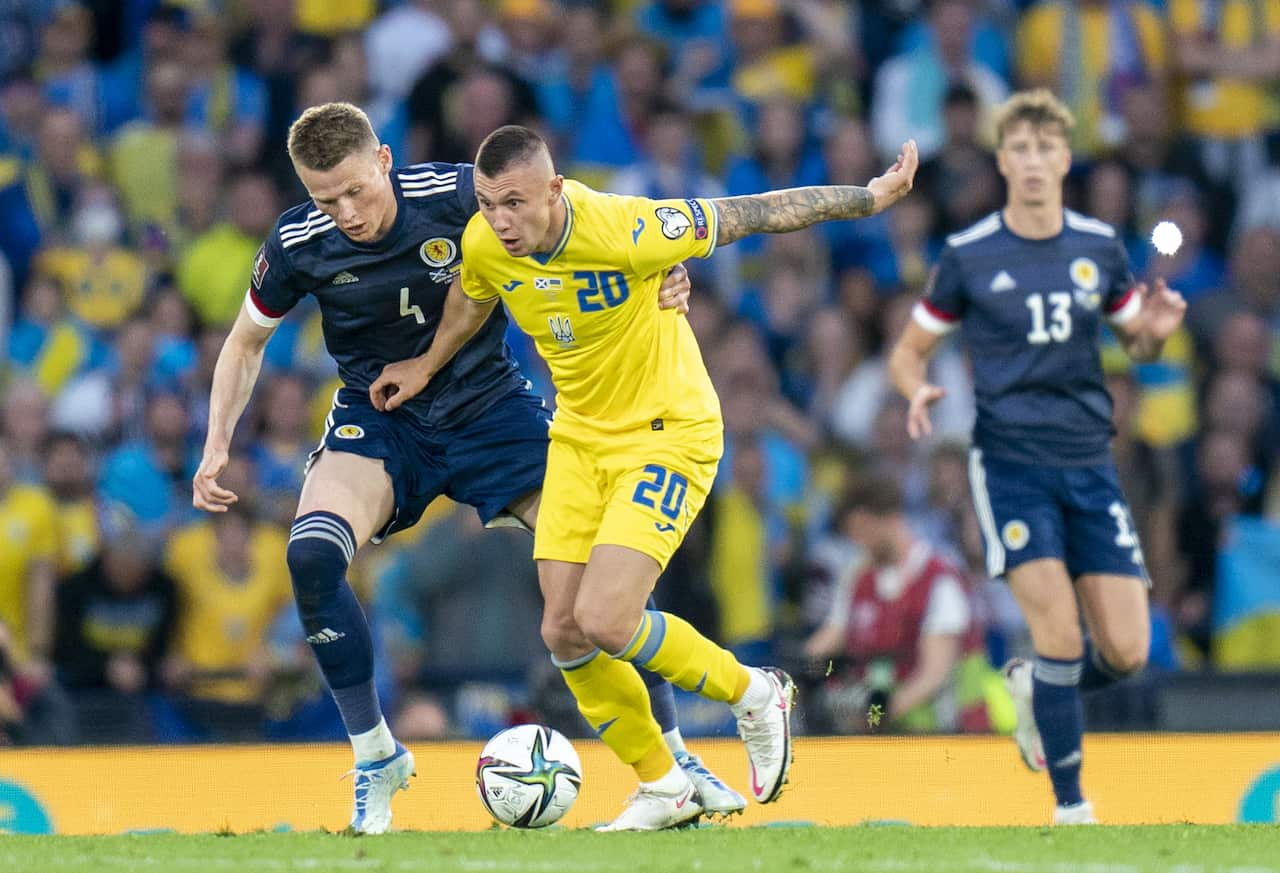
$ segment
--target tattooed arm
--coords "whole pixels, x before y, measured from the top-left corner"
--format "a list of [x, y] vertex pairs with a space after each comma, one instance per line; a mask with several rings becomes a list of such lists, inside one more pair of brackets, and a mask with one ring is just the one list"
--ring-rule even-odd
[[919, 160], [915, 142], [908, 140], [894, 165], [886, 173], [870, 181], [867, 186], [816, 186], [784, 189], [753, 195], [712, 199], [719, 212], [717, 245], [724, 245], [755, 233], [783, 233], [798, 230], [823, 221], [866, 217], [884, 210], [910, 192]]

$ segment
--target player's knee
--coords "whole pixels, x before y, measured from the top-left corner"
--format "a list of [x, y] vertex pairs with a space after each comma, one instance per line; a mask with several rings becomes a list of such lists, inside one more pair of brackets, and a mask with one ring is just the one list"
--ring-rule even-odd
[[574, 611], [574, 617], [577, 625], [590, 643], [608, 653], [616, 654], [622, 651], [630, 642], [636, 630], [634, 622], [628, 623], [618, 611], [605, 608], [595, 604], [577, 604]]
[[1149, 646], [1145, 640], [1132, 640], [1119, 645], [1108, 646], [1101, 651], [1102, 656], [1110, 670], [1120, 676], [1128, 676], [1139, 672], [1146, 666]]
[[580, 657], [595, 648], [575, 622], [571, 613], [563, 616], [554, 615], [549, 612], [544, 614], [540, 630], [542, 638], [547, 648], [556, 659], [562, 661], [569, 661]]
[[289, 541], [286, 551], [286, 561], [289, 569], [295, 596], [299, 609], [304, 615], [335, 595], [341, 587], [347, 565], [341, 550], [328, 541], [315, 538], [296, 538]]

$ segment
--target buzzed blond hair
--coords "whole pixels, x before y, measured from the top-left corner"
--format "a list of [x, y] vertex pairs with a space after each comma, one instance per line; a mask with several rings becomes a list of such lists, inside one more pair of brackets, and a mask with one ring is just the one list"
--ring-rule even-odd
[[307, 108], [290, 127], [287, 144], [288, 153], [295, 165], [317, 171], [328, 171], [352, 154], [365, 150], [374, 151], [378, 149], [379, 141], [365, 112], [355, 105], [344, 102], [333, 102]]
[[999, 148], [1009, 130], [1023, 122], [1028, 122], [1035, 128], [1057, 126], [1062, 134], [1070, 143], [1075, 127], [1075, 118], [1070, 109], [1050, 91], [1044, 87], [1016, 93], [995, 109], [992, 119], [996, 136], [996, 147]]

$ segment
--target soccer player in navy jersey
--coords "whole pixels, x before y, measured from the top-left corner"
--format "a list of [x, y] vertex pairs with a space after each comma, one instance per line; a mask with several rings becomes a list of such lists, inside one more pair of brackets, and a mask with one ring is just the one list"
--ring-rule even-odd
[[1098, 342], [1105, 319], [1134, 361], [1153, 361], [1184, 318], [1185, 301], [1158, 279], [1151, 288], [1133, 281], [1122, 241], [1111, 226], [1063, 208], [1062, 184], [1071, 164], [1069, 145], [1074, 121], [1068, 109], [1045, 89], [1015, 94], [996, 112], [997, 162], [1008, 186], [1006, 207], [947, 239], [928, 288], [890, 356], [890, 373], [895, 386], [909, 401], [908, 430], [916, 440], [930, 433], [929, 408], [944, 392], [927, 380], [926, 362], [944, 336], [959, 327], [972, 363], [977, 412], [970, 458], [971, 486], [986, 545], [988, 573], [1006, 578], [1027, 620], [1035, 653], [1034, 664], [1014, 659], [1004, 669], [1019, 715], [1014, 737], [1025, 762], [1033, 771], [1048, 769], [1056, 799], [1055, 823], [1092, 823], [1095, 813], [1080, 788], [1082, 717], [1080, 692], [1104, 687], [1143, 668], [1149, 648], [1148, 580], [1134, 526], [1111, 456], [1112, 404], [1104, 385]]
[[[326, 346], [337, 363], [343, 386], [336, 394], [323, 440], [309, 462], [286, 554], [303, 626], [351, 737], [355, 758], [353, 831], [379, 834], [391, 826], [390, 799], [414, 771], [413, 755], [394, 740], [380, 710], [373, 682], [373, 655], [368, 625], [344, 575], [358, 547], [412, 526], [438, 494], [474, 506], [484, 523], [535, 527], [546, 463], [550, 414], [522, 376], [504, 344], [506, 317], [499, 308], [425, 391], [390, 412], [375, 409], [369, 391], [386, 364], [420, 355], [431, 345], [450, 286], [461, 272], [461, 234], [477, 208], [471, 164], [432, 163], [394, 169], [389, 148], [379, 143], [363, 111], [349, 104], [333, 103], [307, 109], [289, 130], [288, 153], [312, 201], [286, 211], [258, 253], [245, 302], [218, 359], [211, 392], [208, 437], [193, 485], [195, 507], [223, 512], [238, 496], [216, 482], [227, 463], [233, 433], [258, 377], [265, 345], [284, 315], [308, 293], [319, 302]], [[644, 674], [664, 737], [714, 813], [740, 812], [746, 802], [684, 749], [675, 720], [672, 686], [653, 674]], [[682, 268], [667, 278], [659, 297], [659, 307], [687, 310], [688, 282]]]

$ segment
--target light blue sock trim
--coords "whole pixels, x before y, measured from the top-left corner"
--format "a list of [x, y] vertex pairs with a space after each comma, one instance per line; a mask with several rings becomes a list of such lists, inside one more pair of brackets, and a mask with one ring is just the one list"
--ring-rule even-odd
[[558, 668], [563, 671], [569, 671], [577, 669], [586, 665], [601, 653], [600, 648], [593, 648], [591, 651], [577, 658], [566, 661], [559, 660], [552, 654], [551, 659], [552, 663]]

